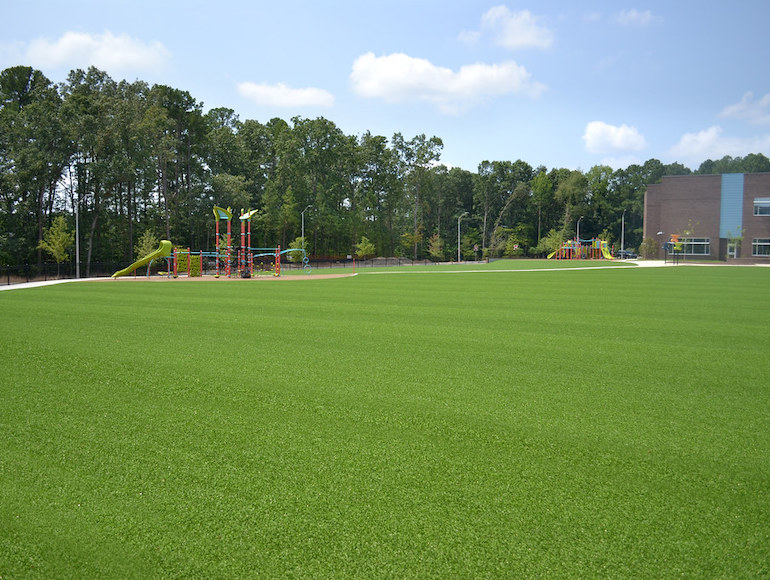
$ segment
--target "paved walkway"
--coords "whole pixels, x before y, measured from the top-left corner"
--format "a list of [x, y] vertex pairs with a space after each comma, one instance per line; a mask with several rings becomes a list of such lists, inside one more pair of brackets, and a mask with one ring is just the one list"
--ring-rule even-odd
[[640, 267], [660, 267], [674, 265], [660, 260], [628, 260], [627, 262], [635, 264]]
[[7, 285], [0, 286], [0, 291], [11, 290], [16, 289], [37, 287], [57, 284], [80, 281], [91, 280], [98, 280], [98, 278], [83, 278], [79, 279], [64, 279], [41, 281], [36, 281], [32, 282]]

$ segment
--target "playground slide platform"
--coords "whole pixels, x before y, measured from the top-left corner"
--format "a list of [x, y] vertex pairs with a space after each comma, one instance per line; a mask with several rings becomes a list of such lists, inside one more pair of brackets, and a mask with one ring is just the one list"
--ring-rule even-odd
[[131, 264], [131, 265], [124, 269], [118, 271], [113, 274], [111, 278], [116, 278], [130, 274], [138, 268], [149, 263], [154, 260], [163, 257], [167, 257], [171, 254], [172, 246], [172, 242], [167, 240], [161, 240], [159, 248], [153, 252]]

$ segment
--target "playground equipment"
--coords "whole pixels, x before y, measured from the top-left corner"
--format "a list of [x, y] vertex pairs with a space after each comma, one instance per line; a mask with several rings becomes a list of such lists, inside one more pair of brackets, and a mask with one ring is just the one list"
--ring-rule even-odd
[[227, 224], [227, 240], [225, 258], [225, 276], [229, 277], [231, 272], [230, 267], [231, 235], [231, 226], [232, 212], [231, 208], [225, 209], [218, 206], [214, 206], [213, 211], [215, 218], [215, 222], [216, 226], [215, 230], [216, 250], [216, 277], [219, 277], [220, 239], [220, 220], [226, 220]]
[[[302, 248], [298, 249], [281, 249], [281, 246], [273, 247], [251, 247], [251, 220], [257, 214], [259, 210], [249, 210], [245, 212], [242, 209], [239, 218], [241, 224], [240, 247], [237, 251], [237, 268], [236, 275], [247, 278], [253, 276], [255, 272], [254, 262], [256, 258], [273, 257], [273, 276], [281, 276], [281, 257], [287, 254], [299, 252], [302, 254], [303, 269], [309, 273], [312, 271], [306, 251]], [[225, 276], [232, 276], [232, 259], [233, 255], [231, 223], [233, 214], [231, 208], [225, 209], [215, 205], [214, 212], [216, 220], [216, 237], [217, 241], [216, 264], [216, 275], [219, 276], [219, 260], [223, 258], [225, 263]], [[222, 219], [227, 222], [227, 243], [225, 247], [222, 246], [219, 230], [219, 223]]]
[[588, 239], [577, 239], [568, 240], [557, 250], [547, 256], [548, 259], [606, 259], [610, 260], [614, 259], [609, 250], [607, 242], [596, 238]]
[[[225, 277], [237, 276], [247, 278], [255, 275], [255, 258], [272, 257], [271, 268], [273, 276], [281, 276], [281, 257], [287, 254], [299, 252], [302, 256], [303, 268], [307, 273], [312, 272], [306, 252], [303, 248], [282, 250], [280, 246], [265, 248], [251, 247], [251, 219], [259, 210], [243, 211], [239, 218], [241, 222], [240, 246], [236, 250], [233, 246], [231, 223], [233, 215], [232, 209], [214, 206], [213, 211], [215, 218], [216, 251], [210, 252], [178, 248], [174, 248], [171, 241], [162, 240], [158, 249], [125, 268], [114, 273], [113, 278], [127, 275], [145, 264], [151, 265], [154, 260], [166, 258], [168, 262], [168, 276], [178, 277], [179, 274], [186, 271], [187, 277], [202, 276], [205, 270], [206, 259], [213, 259], [215, 264], [215, 277], [219, 277], [222, 269]], [[226, 220], [226, 240], [220, 234], [220, 223]], [[238, 257], [234, 269], [233, 256]]]
[[117, 271], [112, 275], [113, 278], [117, 278], [129, 274], [144, 265], [148, 264], [148, 275], [149, 273], [149, 269], [153, 261], [164, 257], [168, 258], [170, 256], [172, 249], [172, 245], [171, 241], [165, 240], [161, 240], [160, 244], [158, 249], [133, 263], [125, 269]]

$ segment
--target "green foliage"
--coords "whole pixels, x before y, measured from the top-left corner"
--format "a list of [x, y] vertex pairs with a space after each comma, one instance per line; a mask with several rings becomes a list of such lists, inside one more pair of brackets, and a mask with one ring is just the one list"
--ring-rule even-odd
[[[218, 252], [219, 260], [222, 261], [226, 260], [228, 256], [228, 245], [227, 234], [220, 234], [219, 237]], [[230, 247], [229, 250], [230, 257], [232, 258], [235, 251], [233, 247]], [[233, 242], [231, 238], [231, 246]]]
[[365, 236], [363, 236], [360, 241], [360, 242], [355, 245], [356, 255], [359, 259], [364, 260], [371, 258], [375, 255], [375, 247], [373, 243]]
[[402, 252], [401, 256], [402, 255], [409, 256], [414, 248], [417, 246], [422, 239], [422, 234], [418, 231], [417, 233], [411, 232], [405, 232], [401, 235], [400, 240], [400, 244]]
[[137, 242], [134, 247], [134, 255], [137, 260], [142, 258], [157, 250], [161, 242], [152, 230], [145, 230]]
[[507, 238], [504, 252], [503, 256], [507, 258], [519, 257], [524, 255], [524, 249], [521, 240], [519, 240], [517, 236], [512, 235]]
[[728, 244], [733, 244], [736, 248], [737, 255], [740, 255], [740, 248], [744, 240], [745, 232], [745, 228], [741, 228], [741, 229], [735, 232], [728, 230], [727, 235]]
[[540, 241], [532, 251], [533, 255], [547, 255], [561, 248], [567, 238], [563, 230], [552, 229]]
[[[247, 189], [247, 180], [242, 176], [238, 176], [227, 174], [212, 175], [211, 181], [212, 197], [220, 207], [247, 208], [250, 206], [250, 196]], [[238, 223], [237, 218], [234, 214], [233, 223]]]
[[696, 237], [696, 228], [699, 226], [699, 222], [693, 223], [692, 219], [688, 219], [688, 225], [682, 232], [683, 237]]
[[429, 239], [429, 243], [428, 252], [430, 256], [433, 261], [443, 261], [446, 257], [446, 253], [444, 249], [444, 242], [437, 232]]
[[490, 245], [487, 249], [488, 255], [492, 257], [499, 257], [504, 255], [506, 249], [507, 241], [511, 235], [512, 229], [501, 226], [497, 226], [494, 230], [491, 237]]
[[[481, 247], [480, 241], [481, 235], [478, 229], [473, 227], [468, 227], [461, 231], [461, 258], [464, 260], [474, 260], [482, 256], [480, 251]], [[480, 249], [477, 251], [477, 247]]]
[[765, 155], [761, 153], [751, 153], [744, 157], [732, 157], [727, 155], [718, 160], [705, 160], [699, 167], [696, 173], [701, 174], [743, 173], [770, 172], [770, 159]]
[[[290, 262], [295, 263], [301, 262], [306, 255], [301, 251], [294, 252], [289, 252], [286, 254]], [[305, 243], [304, 239], [300, 236], [295, 239], [294, 241], [289, 244], [288, 249], [299, 250], [305, 250]]]
[[645, 238], [639, 248], [639, 253], [643, 259], [657, 259], [660, 249], [660, 241], [652, 237], [647, 237], [649, 238]]
[[51, 255], [58, 265], [69, 259], [68, 249], [73, 246], [75, 234], [68, 226], [64, 216], [57, 216], [50, 227], [46, 229], [43, 240], [39, 243], [39, 247]]
[[614, 239], [614, 234], [610, 231], [608, 229], [604, 229], [597, 237], [602, 240], [607, 242], [608, 243], [608, 247], [613, 245]]

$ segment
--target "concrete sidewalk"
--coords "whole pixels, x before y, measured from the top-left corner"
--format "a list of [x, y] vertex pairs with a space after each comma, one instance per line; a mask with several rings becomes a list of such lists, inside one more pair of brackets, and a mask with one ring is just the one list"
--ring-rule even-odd
[[0, 286], [0, 291], [31, 288], [66, 283], [70, 282], [89, 281], [98, 280], [101, 278], [82, 278], [78, 279], [61, 279], [55, 280], [39, 281], [24, 283], [5, 285]]

